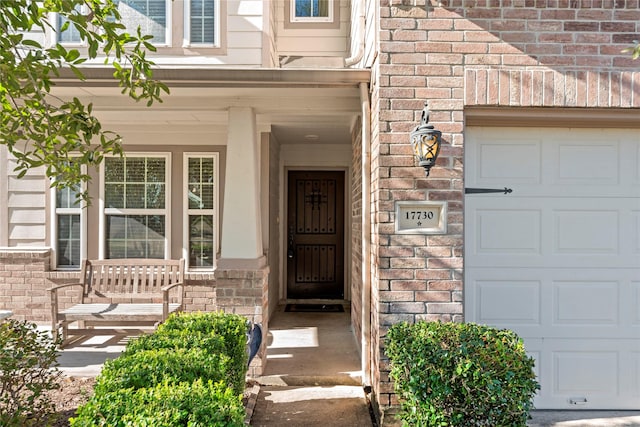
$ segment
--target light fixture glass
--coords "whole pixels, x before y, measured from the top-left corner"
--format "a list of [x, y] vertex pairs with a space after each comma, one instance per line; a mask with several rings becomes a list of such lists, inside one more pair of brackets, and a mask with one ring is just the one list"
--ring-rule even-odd
[[421, 122], [411, 133], [411, 143], [413, 148], [414, 154], [418, 160], [420, 166], [425, 169], [426, 176], [429, 176], [430, 170], [436, 161], [440, 150], [441, 140], [441, 132], [434, 129], [433, 125], [428, 124], [429, 120], [429, 114], [428, 103], [425, 102], [421, 118]]

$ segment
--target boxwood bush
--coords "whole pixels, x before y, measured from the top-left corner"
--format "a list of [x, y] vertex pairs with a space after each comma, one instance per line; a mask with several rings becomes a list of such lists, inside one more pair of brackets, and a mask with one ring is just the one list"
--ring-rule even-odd
[[533, 406], [533, 397], [539, 387], [533, 370], [534, 360], [526, 355], [522, 340], [513, 332], [470, 323], [419, 322], [411, 324], [405, 322], [392, 325], [386, 337], [386, 353], [390, 360], [391, 368], [390, 374], [402, 404], [401, 416], [405, 425], [418, 426], [497, 426], [524, 427]]
[[234, 386], [226, 381], [226, 374], [229, 363], [229, 357], [223, 354], [209, 353], [199, 348], [180, 348], [176, 349], [145, 350], [128, 354], [106, 362], [94, 389], [95, 393], [102, 392], [106, 393], [128, 388], [143, 388], [153, 384], [164, 382], [171, 383], [192, 382], [198, 379], [216, 382], [222, 381], [226, 386]]
[[234, 427], [243, 425], [245, 413], [240, 394], [236, 394], [222, 382], [216, 383], [198, 380], [177, 384], [165, 382], [146, 388], [128, 388], [106, 393], [97, 393], [84, 405], [78, 409], [77, 417], [70, 420], [71, 427], [84, 427], [107, 426], [111, 427], [152, 426], [179, 426], [196, 427], [223, 426]]
[[173, 315], [152, 334], [140, 337], [130, 342], [120, 357], [106, 362], [96, 381], [93, 395], [86, 404], [78, 409], [77, 417], [72, 420], [72, 426], [191, 426], [243, 426], [244, 410], [242, 402], [248, 356], [246, 349], [246, 318], [238, 315], [219, 313], [190, 313]]

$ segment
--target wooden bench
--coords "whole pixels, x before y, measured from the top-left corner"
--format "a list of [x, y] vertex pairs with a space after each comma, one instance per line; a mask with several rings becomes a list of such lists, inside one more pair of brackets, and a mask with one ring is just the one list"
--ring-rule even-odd
[[[96, 328], [93, 326], [129, 326], [134, 325], [154, 328], [172, 313], [183, 310], [184, 288], [184, 260], [138, 259], [111, 259], [107, 260], [86, 260], [82, 263], [80, 283], [61, 284], [48, 289], [51, 297], [52, 331], [55, 337], [61, 336], [64, 344], [68, 343], [70, 335], [83, 335], [87, 336], [123, 333], [132, 333], [132, 330]], [[80, 302], [60, 310], [59, 291], [77, 287], [78, 292], [64, 293], [65, 297], [71, 295], [74, 300]], [[71, 322], [79, 322], [79, 328], [68, 328]]]

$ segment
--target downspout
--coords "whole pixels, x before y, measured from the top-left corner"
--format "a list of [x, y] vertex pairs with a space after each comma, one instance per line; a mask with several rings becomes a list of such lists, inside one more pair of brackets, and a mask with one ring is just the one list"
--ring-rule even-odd
[[361, 226], [362, 262], [361, 268], [362, 280], [361, 305], [361, 338], [362, 352], [361, 356], [362, 364], [363, 385], [366, 387], [371, 386], [371, 272], [371, 210], [370, 202], [371, 182], [370, 148], [371, 120], [371, 112], [368, 89], [368, 85], [360, 82], [360, 99], [362, 106], [362, 117], [361, 182], [362, 189], [361, 194], [362, 211]]
[[365, 30], [365, 0], [360, 0], [358, 3], [359, 12], [358, 17], [358, 26], [359, 33], [357, 37], [359, 41], [358, 49], [353, 56], [344, 59], [344, 67], [350, 67], [360, 62], [364, 56], [366, 31]]

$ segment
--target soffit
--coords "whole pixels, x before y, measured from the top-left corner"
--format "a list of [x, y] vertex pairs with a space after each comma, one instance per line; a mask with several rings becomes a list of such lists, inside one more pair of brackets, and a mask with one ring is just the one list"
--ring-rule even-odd
[[110, 125], [147, 127], [160, 125], [191, 126], [204, 126], [219, 132], [226, 131], [227, 110], [231, 107], [252, 107], [256, 113], [259, 129], [272, 131], [281, 144], [293, 144], [303, 142], [306, 135], [316, 135], [315, 143], [351, 143], [351, 126], [361, 111], [359, 84], [369, 82], [369, 70], [318, 70], [246, 69], [239, 70], [221, 69], [156, 70], [153, 75], [170, 86], [171, 94], [163, 97], [163, 101], [147, 108], [144, 103], [139, 103], [120, 94], [120, 90], [109, 77], [109, 69], [83, 69], [87, 80], [80, 83], [70, 75], [63, 75], [55, 87], [54, 94], [62, 98], [77, 97], [83, 101], [94, 103], [96, 113], [106, 126]]

